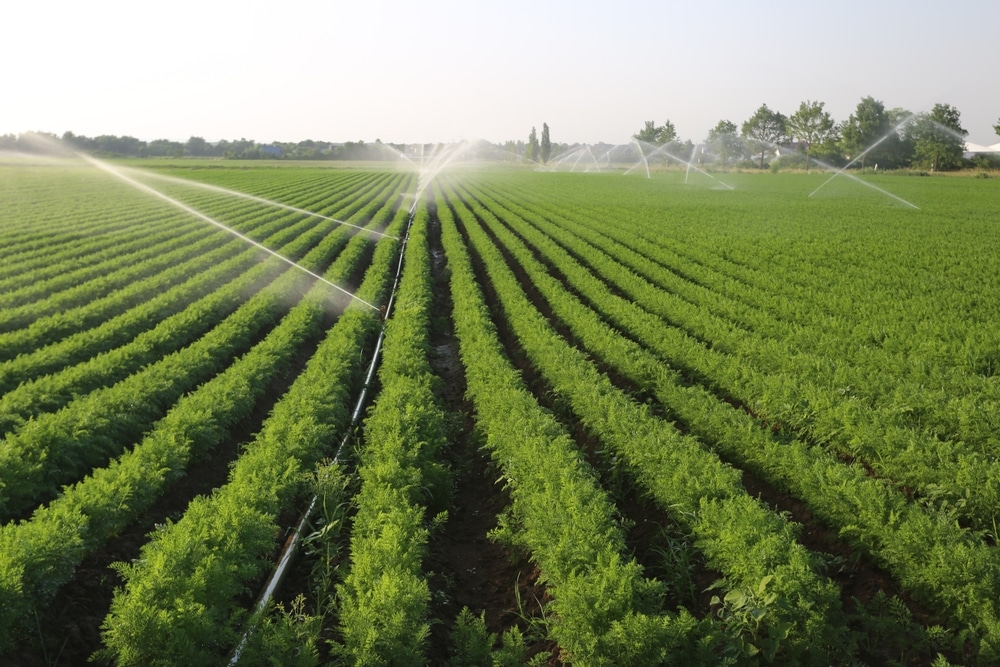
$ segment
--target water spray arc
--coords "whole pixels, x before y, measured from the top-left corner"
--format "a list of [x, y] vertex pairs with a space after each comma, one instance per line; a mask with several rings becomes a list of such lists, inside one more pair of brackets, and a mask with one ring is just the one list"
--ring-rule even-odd
[[651, 178], [651, 176], [648, 161], [642, 146], [637, 139], [633, 139], [632, 142], [636, 147], [639, 152], [641, 162], [636, 165], [625, 172], [626, 175], [635, 169], [641, 164], [644, 165], [647, 179]]
[[142, 175], [164, 181], [198, 188], [238, 198], [244, 199], [265, 205], [311, 216], [352, 228], [371, 235], [381, 237], [388, 236], [397, 240], [399, 238], [389, 235], [335, 218], [327, 216], [294, 206], [285, 204], [250, 194], [213, 185], [151, 172], [141, 171]]
[[[830, 182], [874, 149], [900, 130], [903, 127], [912, 121], [916, 117], [915, 113], [910, 115], [894, 127], [887, 133], [869, 146], [859, 154], [838, 170], [811, 193], [808, 197], [811, 197]], [[916, 209], [917, 207], [904, 200], [900, 200]]]
[[94, 166], [116, 177], [137, 189], [160, 199], [184, 211], [229, 233], [277, 258], [353, 299], [378, 312], [379, 308], [303, 266], [230, 227], [191, 207], [133, 178], [107, 163], [82, 153], [77, 153], [78, 156]]
[[915, 210], [920, 210], [918, 206], [902, 198], [851, 173], [835, 167], [813, 157], [808, 158], [828, 171], [835, 172], [833, 176], [809, 195], [810, 198], [824, 185], [840, 174], [864, 186], [874, 190]]
[[602, 171], [600, 164], [590, 145], [586, 144], [576, 145], [564, 152], [550, 159], [546, 171], [560, 171], [569, 165], [568, 170], [571, 174], [577, 172], [578, 167], [585, 172], [589, 172], [593, 170], [599, 173]]
[[687, 168], [685, 174], [685, 184], [688, 184], [689, 180], [690, 173], [694, 165], [694, 161], [698, 150], [701, 146], [701, 144], [697, 144], [692, 146], [691, 155], [687, 163]]

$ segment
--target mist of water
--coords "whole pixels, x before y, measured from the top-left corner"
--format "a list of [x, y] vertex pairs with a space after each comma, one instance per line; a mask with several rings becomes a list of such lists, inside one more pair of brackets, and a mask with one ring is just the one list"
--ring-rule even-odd
[[601, 171], [600, 165], [590, 145], [585, 144], [575, 146], [549, 160], [547, 171], [558, 171], [568, 166], [569, 173], [574, 173], [579, 168], [588, 173], [592, 169], [600, 173]]
[[[842, 172], [844, 176], [860, 184], [872, 189], [916, 210], [920, 210], [918, 206], [902, 198], [859, 177], [848, 172]], [[815, 158], [809, 158], [813, 161], [829, 171], [838, 171], [836, 167], [823, 162]], [[815, 191], [809, 195], [811, 198]]]
[[[670, 144], [666, 144], [659, 146], [655, 146], [651, 144], [645, 144], [652, 150], [645, 156], [648, 171], [648, 160], [660, 156], [687, 166], [687, 171], [685, 177], [685, 183], [688, 183], [688, 176], [692, 169], [697, 172], [706, 176], [715, 181], [724, 188], [730, 190], [734, 190], [735, 188], [712, 174], [696, 165], [693, 160], [686, 160], [669, 151]], [[638, 140], [633, 140], [638, 144]]]
[[133, 178], [123, 171], [107, 163], [82, 153], [76, 155], [94, 166], [112, 175], [139, 190], [154, 197], [162, 200], [197, 218], [209, 223], [233, 235], [249, 244], [262, 250], [353, 299], [377, 311], [378, 307], [366, 301], [314, 272], [232, 228], [192, 207], [169, 196], [144, 183]]
[[396, 236], [389, 235], [341, 220], [327, 216], [294, 206], [288, 205], [261, 197], [211, 184], [169, 176], [149, 171], [132, 169], [128, 170], [117, 168], [123, 173], [141, 174], [142, 176], [212, 191], [221, 194], [244, 199], [269, 206], [303, 214], [329, 221], [358, 230], [362, 232], [376, 236], [393, 238], [399, 240]]
[[876, 141], [869, 146], [845, 165], [834, 173], [833, 175], [813, 191], [808, 197], [812, 196], [840, 174], [845, 172], [849, 167], [857, 162], [874, 149], [892, 136], [898, 133], [900, 129], [917, 117], [915, 114], [911, 114], [905, 119]]

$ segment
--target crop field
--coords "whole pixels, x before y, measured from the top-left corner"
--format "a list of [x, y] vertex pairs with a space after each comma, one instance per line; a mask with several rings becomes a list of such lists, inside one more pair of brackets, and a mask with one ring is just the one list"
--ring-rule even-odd
[[[206, 161], [121, 162], [104, 170], [78, 160], [0, 159], [0, 665], [197, 665], [344, 664], [441, 665], [996, 664], [1000, 659], [1000, 193], [996, 179], [815, 173], [558, 173], [468, 163], [428, 175], [402, 166], [333, 168]], [[259, 598], [289, 540], [300, 545], [273, 597]]]

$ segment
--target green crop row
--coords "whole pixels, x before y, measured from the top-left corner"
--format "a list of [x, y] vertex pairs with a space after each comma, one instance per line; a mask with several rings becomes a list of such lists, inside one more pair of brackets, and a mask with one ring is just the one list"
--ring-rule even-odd
[[[995, 458], [1000, 445], [989, 447], [984, 441], [996, 443], [995, 420], [989, 419], [990, 406], [999, 402], [982, 386], [976, 392], [966, 386], [953, 398], [942, 388], [920, 387], [908, 392], [907, 384], [873, 363], [867, 367], [840, 364], [806, 353], [790, 351], [783, 339], [764, 338], [675, 298], [604, 255], [609, 245], [575, 242], [571, 233], [532, 218], [532, 225], [545, 230], [587, 264], [578, 267], [572, 284], [591, 300], [604, 299], [607, 316], [614, 326], [624, 328], [679, 368], [698, 366], [712, 383], [754, 410], [757, 415], [771, 423], [789, 425], [815, 441], [835, 446], [840, 452], [864, 462], [897, 485], [913, 489], [936, 503], [946, 502], [975, 527], [986, 530], [994, 528], [994, 509], [1000, 501], [996, 480], [1000, 479], [1000, 466]], [[948, 434], [926, 431], [931, 414], [924, 414], [920, 425], [911, 420], [915, 412], [940, 412], [965, 427]], [[885, 383], [883, 375], [896, 382], [881, 398], [861, 389]], [[608, 284], [632, 301], [616, 300], [608, 294]], [[697, 340], [670, 325], [695, 333]], [[536, 243], [548, 243], [537, 234], [533, 235]]]
[[503, 530], [530, 551], [553, 598], [551, 633], [565, 652], [565, 659], [581, 665], [659, 664], [669, 660], [684, 661], [676, 651], [692, 634], [698, 623], [685, 611], [676, 617], [659, 611], [660, 583], [643, 578], [641, 566], [625, 555], [622, 529], [613, 521], [613, 506], [563, 427], [547, 412], [543, 411], [504, 356], [487, 307], [473, 273], [471, 259], [457, 231], [451, 212], [441, 205], [437, 208], [450, 269], [455, 325], [471, 398], [476, 406], [478, 424], [511, 492], [512, 515], [502, 521]]
[[[223, 369], [231, 356], [250, 344], [289, 306], [289, 294], [296, 295], [308, 281], [302, 272], [288, 272], [273, 286], [257, 295], [199, 341], [162, 359], [111, 387], [98, 390], [71, 403], [61, 410], [28, 422], [18, 433], [5, 439], [0, 454], [3, 469], [0, 473], [0, 516], [9, 518], [25, 511], [34, 503], [52, 497], [59, 486], [73, 481], [118, 453], [128, 440], [135, 439], [183, 393]], [[317, 241], [305, 233], [298, 237], [301, 249], [293, 248], [293, 257]], [[387, 197], [385, 220], [396, 208], [395, 198]], [[371, 242], [361, 238], [353, 245], [361, 250]], [[357, 253], [344, 253], [344, 259], [358, 260]], [[112, 363], [114, 359], [103, 358], [98, 364]]]
[[430, 593], [423, 569], [427, 545], [430, 495], [440, 490], [441, 466], [436, 461], [445, 439], [443, 410], [437, 405], [434, 393], [435, 378], [428, 363], [430, 314], [430, 268], [426, 234], [427, 210], [421, 206], [412, 224], [405, 250], [404, 267], [391, 318], [387, 321], [378, 399], [365, 423], [365, 441], [359, 453], [358, 474], [362, 483], [353, 503], [356, 507], [350, 538], [350, 569], [338, 591], [340, 627], [344, 643], [340, 651], [352, 664], [426, 664], [426, 642], [430, 629], [428, 615]]
[[[261, 280], [268, 272], [282, 268], [272, 264], [259, 264], [181, 311], [159, 322], [154, 328], [140, 334], [126, 344], [102, 354], [95, 355], [85, 362], [22, 384], [0, 398], [0, 435], [5, 434], [34, 416], [59, 409], [74, 397], [110, 385], [194, 341], [238, 307], [250, 287]], [[287, 247], [286, 253], [295, 255], [299, 248], [313, 246], [298, 262], [313, 271], [320, 271], [349, 241], [344, 227], [331, 230], [334, 224], [330, 223], [308, 231]], [[188, 297], [200, 282], [207, 290], [218, 281], [220, 276], [226, 276], [252, 259], [255, 252], [249, 249], [241, 256], [212, 268], [183, 285]], [[166, 313], [165, 303], [154, 303], [155, 312], [161, 317]]]
[[233, 356], [248, 348], [281, 317], [286, 308], [286, 291], [298, 289], [307, 282], [301, 273], [286, 272], [273, 287], [259, 293], [197, 342], [165, 357], [113, 386], [95, 391], [74, 401], [55, 413], [48, 413], [28, 422], [16, 433], [5, 438], [0, 453], [0, 517], [7, 520], [54, 496], [61, 485], [73, 482], [118, 454], [130, 442], [136, 439], [182, 395], [225, 368]]
[[[227, 260], [223, 258], [245, 243], [235, 240], [218, 251], [219, 256], [210, 255], [207, 259], [212, 267], [199, 273], [194, 272], [206, 258], [197, 258], [174, 269], [184, 276], [193, 276], [130, 309], [91, 328], [80, 331], [54, 343], [38, 347], [39, 342], [57, 336], [58, 323], [67, 319], [60, 316], [57, 323], [45, 318], [26, 330], [0, 336], [0, 351], [9, 356], [19, 349], [25, 349], [18, 356], [0, 363], [0, 391], [8, 391], [20, 383], [78, 363], [127, 343], [154, 325], [161, 319], [175, 314], [206, 293], [208, 284], [202, 282], [215, 274], [229, 276], [235, 271], [246, 272], [246, 277], [237, 281], [246, 283], [242, 294], [247, 298], [258, 291], [282, 266], [274, 263], [267, 265], [273, 273], [267, 275], [253, 265], [260, 263], [258, 250], [249, 248]], [[281, 225], [268, 224], [265, 228], [273, 233], [263, 241], [265, 245], [276, 248], [285, 255], [294, 256], [303, 250], [296, 228], [288, 229]], [[165, 286], [173, 281], [169, 273], [164, 273]], [[71, 314], [84, 318], [85, 308]]]
[[[280, 512], [290, 510], [303, 485], [304, 473], [325, 455], [348, 424], [351, 392], [360, 375], [359, 357], [378, 329], [379, 319], [368, 307], [352, 306], [339, 318], [286, 395], [278, 401], [259, 435], [248, 444], [230, 472], [229, 482], [209, 496], [193, 500], [182, 519], [161, 529], [143, 549], [139, 561], [118, 567], [126, 585], [117, 592], [102, 630], [107, 655], [122, 666], [160, 664], [217, 665], [223, 653], [235, 644], [238, 630], [247, 613], [237, 604], [238, 595], [257, 580], [271, 563]], [[375, 304], [385, 297], [390, 263], [399, 242], [387, 237], [379, 241], [358, 297]], [[402, 229], [406, 211], [397, 211], [387, 231], [397, 233]]]
[[299, 347], [318, 334], [323, 309], [315, 301], [297, 306], [265, 339], [223, 372], [180, 400], [137, 445], [107, 466], [68, 488], [49, 505], [38, 509], [28, 521], [0, 527], [0, 638], [0, 650], [11, 648], [10, 643], [71, 576], [83, 558], [132, 523], [183, 474], [190, 462], [204, 456], [225, 438], [231, 429], [247, 418], [271, 380], [287, 366]]
[[[477, 202], [468, 197], [465, 227], [498, 290], [506, 316], [527, 354], [558, 395], [566, 395], [574, 412], [631, 470], [647, 492], [693, 534], [710, 567], [726, 575], [726, 587], [760, 604], [751, 651], [762, 650], [772, 660], [780, 649], [784, 659], [828, 665], [843, 639], [845, 621], [835, 585], [814, 571], [812, 555], [795, 539], [798, 528], [751, 498], [741, 485], [739, 473], [725, 465], [694, 438], [682, 436], [672, 424], [656, 419], [613, 386], [582, 353], [558, 335], [530, 303], [500, 253], [478, 224], [484, 225], [521, 266], [557, 316], [589, 347], [607, 358], [608, 349], [620, 346], [621, 338], [595, 318], [497, 219], [489, 206], [500, 209], [494, 202]], [[616, 366], [628, 377], [631, 368]], [[762, 604], [765, 597], [773, 596], [768, 605]]]
[[[72, 573], [81, 558], [131, 522], [181, 474], [191, 458], [203, 455], [220, 441], [230, 429], [247, 416], [273, 377], [282, 370], [306, 339], [317, 333], [329, 287], [319, 285], [259, 344], [233, 366], [180, 401], [143, 441], [108, 467], [69, 488], [48, 507], [39, 509], [29, 521], [0, 528], [0, 544], [4, 545], [0, 566], [1, 634], [6, 637], [20, 624], [24, 624]], [[302, 262], [307, 266], [316, 269], [333, 247], [340, 247], [347, 242], [346, 233], [328, 235]], [[349, 262], [337, 261], [326, 277], [333, 281], [341, 281], [354, 269]], [[359, 252], [350, 253], [356, 263], [361, 256]], [[71, 534], [73, 539], [58, 539]]]
[[[1000, 403], [1000, 387], [992, 378], [1000, 336], [990, 310], [977, 306], [991, 259], [984, 258], [978, 238], [984, 232], [971, 220], [967, 228], [947, 222], [947, 237], [940, 238], [939, 222], [891, 227], [888, 234], [868, 225], [859, 233], [872, 241], [849, 251], [859, 253], [861, 261], [853, 262], [837, 254], [822, 282], [815, 282], [814, 263], [827, 256], [823, 247], [798, 254], [801, 272], [780, 266], [793, 253], [755, 244], [754, 251], [772, 265], [758, 266], [752, 277], [709, 247], [684, 245], [671, 234], [656, 233], [667, 223], [645, 220], [598, 218], [582, 207], [559, 207], [543, 202], [529, 206], [555, 225], [543, 224], [552, 233], [565, 228], [654, 284], [690, 302], [686, 308], [701, 310], [701, 318], [678, 317], [704, 326], [710, 311], [726, 321], [731, 334], [727, 340], [713, 339], [714, 344], [735, 352], [747, 341], [760, 370], [781, 369], [795, 377], [805, 377], [845, 397], [833, 414], [823, 408], [838, 396], [811, 394], [772, 402], [772, 411], [780, 402], [794, 421], [811, 424], [813, 415], [828, 414], [846, 423], [868, 418], [870, 436], [844, 439], [869, 444], [885, 439], [921, 441], [906, 456], [937, 449], [930, 457], [942, 456], [941, 445], [963, 457], [963, 447], [996, 456], [1000, 449], [992, 414]], [[823, 297], [838, 285], [846, 292], [827, 308], [820, 305]], [[843, 425], [825, 424], [820, 429], [830, 436], [845, 436]], [[909, 266], [904, 269], [886, 258], [900, 253]], [[874, 316], [860, 311], [859, 304], [878, 303]], [[934, 257], [927, 257], [925, 236], [933, 239]], [[803, 282], [810, 291], [791, 292], [786, 288]], [[876, 431], [885, 424], [895, 431], [882, 436]], [[886, 239], [902, 234], [905, 251], [898, 241]], [[922, 287], [914, 294], [912, 275]], [[682, 308], [673, 294], [664, 298]], [[917, 476], [929, 468], [919, 462]], [[973, 292], [965, 288], [971, 281], [978, 284]], [[659, 300], [638, 300], [660, 306]], [[927, 294], [935, 302], [923, 305]], [[914, 485], [912, 475], [902, 483]], [[944, 307], [948, 318], [937, 316]], [[591, 251], [577, 251], [590, 259]]]
[[932, 607], [969, 628], [981, 641], [980, 649], [985, 660], [996, 654], [1000, 636], [994, 603], [1000, 583], [1000, 563], [980, 538], [956, 525], [948, 513], [927, 512], [857, 466], [846, 465], [821, 448], [779, 436], [759, 424], [755, 418], [722, 400], [711, 391], [663, 368], [663, 359], [686, 354], [684, 361], [699, 377], [714, 377], [720, 384], [734, 386], [747, 380], [745, 370], [737, 363], [730, 363], [727, 376], [720, 376], [720, 366], [672, 338], [658, 344], [656, 340], [671, 330], [661, 322], [645, 321], [637, 304], [616, 298], [604, 287], [602, 296], [583, 287], [583, 271], [571, 271], [564, 257], [561, 265], [567, 268], [574, 284], [610, 314], [616, 309], [631, 308], [634, 327], [626, 327], [630, 335], [644, 341], [664, 356], [655, 357], [627, 338], [616, 336], [618, 352], [609, 347], [595, 347], [606, 361], [643, 388], [651, 392], [696, 435], [778, 487], [805, 501], [813, 512], [838, 529], [853, 544], [871, 555], [897, 577], [900, 583]]
[[17, 253], [5, 247], [1, 266], [7, 270], [0, 272], [0, 291], [12, 292], [37, 283], [48, 282], [57, 277], [68, 281], [66, 276], [72, 273], [78, 275], [69, 285], [99, 274], [100, 270], [93, 267], [103, 265], [112, 266], [116, 257], [149, 247], [154, 239], [163, 233], [176, 236], [185, 229], [195, 229], [196, 225], [182, 218], [177, 220], [170, 211], [157, 215], [147, 215], [141, 219], [141, 224], [134, 223], [129, 228], [118, 230], [111, 226], [106, 230], [96, 230], [89, 237], [75, 238], [64, 244], [54, 244], [33, 253]]
[[[105, 297], [37, 320], [24, 329], [0, 334], [0, 356], [7, 358], [24, 353], [65, 336], [94, 327], [115, 316], [158, 295], [167, 284], [166, 278], [176, 281], [189, 274], [190, 269], [175, 267], [164, 272], [162, 280], [155, 276], [131, 285]], [[307, 217], [290, 226], [279, 218], [268, 222], [264, 228], [272, 233], [266, 240], [270, 247], [279, 247], [298, 237], [304, 228], [318, 226], [318, 219]], [[361, 220], [365, 214], [372, 214], [387, 203], [379, 198], [373, 198], [370, 187], [359, 196], [365, 197], [360, 203], [348, 201], [348, 207], [337, 212], [342, 214], [352, 210]], [[255, 219], [266, 219], [271, 216], [269, 211], [262, 211], [257, 205]], [[392, 190], [382, 189], [383, 197], [392, 197]], [[227, 246], [236, 249], [243, 244], [234, 242]]]
[[[115, 291], [157, 274], [184, 261], [195, 258], [224, 244], [228, 239], [201, 226], [178, 235], [176, 231], [168, 230], [149, 239], [150, 248], [115, 258], [113, 269], [105, 265], [91, 279], [78, 284], [73, 280], [66, 281], [61, 291], [49, 292], [44, 281], [37, 286], [31, 285], [11, 293], [8, 299], [0, 299], [5, 302], [0, 320], [0, 333], [24, 327], [41, 317], [79, 306], [103, 297]], [[51, 282], [62, 283], [58, 278]]]

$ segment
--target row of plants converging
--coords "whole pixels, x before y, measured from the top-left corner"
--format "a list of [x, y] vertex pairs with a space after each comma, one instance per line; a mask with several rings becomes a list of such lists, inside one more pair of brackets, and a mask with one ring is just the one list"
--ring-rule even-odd
[[[669, 322], [673, 364], [690, 366], [694, 356], [709, 360], [698, 365], [714, 365], [712, 350], [741, 360], [742, 375], [720, 386], [771, 422], [787, 424], [818, 442], [834, 444], [845, 456], [860, 459], [899, 486], [916, 490], [928, 502], [950, 505], [957, 514], [982, 530], [993, 530], [992, 511], [999, 499], [994, 482], [998, 475], [995, 406], [1000, 404], [1000, 384], [989, 377], [933, 363], [914, 354], [907, 368], [934, 369], [914, 378], [902, 377], [894, 371], [899, 365], [886, 355], [867, 348], [859, 358], [840, 345], [831, 351], [825, 346], [804, 347], [814, 329], [790, 327], [765, 310], [747, 307], [755, 302], [752, 292], [741, 290], [739, 302], [727, 300], [717, 292], [684, 281], [669, 269], [624, 246], [627, 234], [611, 234], [615, 226], [604, 224], [602, 233], [561, 216], [555, 224], [547, 214], [531, 213], [508, 199], [504, 204], [526, 216], [537, 229], [603, 280], [590, 289], [612, 289], [643, 307], [646, 324], [619, 309], [614, 326], [625, 322], [642, 332], [661, 319]], [[803, 342], [796, 346], [790, 344], [797, 336]]]
[[[88, 195], [93, 173], [72, 175], [54, 202], [80, 201], [79, 233], [31, 201], [45, 190], [32, 176], [18, 212], [37, 221], [0, 232], [11, 249], [0, 261], [0, 654], [17, 650], [83, 561], [125, 531], [154, 529], [133, 560], [114, 565], [121, 582], [100, 631], [104, 646], [96, 658], [119, 665], [220, 664], [233, 654], [244, 665], [286, 664], [428, 664], [442, 655], [430, 629], [452, 627], [451, 665], [521, 663], [546, 642], [533, 664], [946, 664], [944, 657], [988, 664], [1000, 655], [1000, 581], [993, 516], [998, 499], [994, 406], [1000, 389], [989, 368], [991, 314], [963, 292], [968, 265], [928, 284], [972, 310], [966, 341], [954, 308], [936, 322], [905, 320], [934, 300], [925, 294], [891, 305], [892, 289], [919, 290], [910, 269], [878, 274], [878, 258], [902, 247], [890, 238], [905, 222], [898, 212], [887, 216], [888, 232], [855, 229], [844, 215], [857, 204], [826, 203], [831, 220], [809, 229], [788, 209], [778, 221], [740, 229], [724, 216], [751, 215], [749, 206], [702, 192], [667, 206], [655, 183], [633, 181], [616, 194], [607, 176], [472, 171], [439, 176], [409, 212], [403, 206], [417, 179], [396, 173], [321, 170], [156, 169], [142, 176], [161, 190], [353, 292], [361, 302], [156, 201], [101, 220], [102, 203]], [[472, 609], [453, 619], [435, 618], [428, 550], [446, 524], [455, 472], [447, 467], [450, 428], [455, 428], [430, 362], [434, 299], [448, 302], [477, 432], [510, 501], [489, 536], [531, 560], [544, 591], [534, 640], [514, 625], [498, 639]], [[316, 559], [307, 587], [314, 598], [257, 614], [251, 600], [273, 562], [286, 524], [314, 493], [321, 512], [305, 545]], [[635, 512], [623, 487], [630, 486], [686, 538], [654, 577], [628, 538]], [[327, 461], [347, 438], [365, 364], [382, 330], [385, 336], [377, 393], [357, 447]], [[180, 490], [182, 478], [221, 456], [235, 456], [218, 487], [161, 521], [153, 508]], [[909, 269], [959, 261], [959, 241], [984, 233], [974, 220], [935, 258], [919, 249], [900, 261]], [[885, 591], [858, 599], [849, 587], [860, 560], [880, 569]], [[449, 295], [434, 295], [429, 236], [440, 232]], [[207, 186], [250, 192], [329, 217], [272, 208]], [[830, 246], [860, 237], [871, 241], [848, 267]], [[696, 592], [680, 561], [701, 563], [711, 587]], [[107, 208], [140, 201], [138, 193], [108, 187]], [[866, 283], [868, 302], [847, 314], [852, 285]], [[385, 322], [369, 304], [387, 304], [394, 273], [399, 285]], [[902, 237], [937, 239], [931, 223]], [[971, 250], [970, 267], [990, 255]]]
[[[201, 565], [184, 556], [169, 567], [218, 567], [236, 577], [260, 572], [273, 548], [277, 513], [290, 510], [302, 483], [294, 465], [309, 470], [343, 424], [338, 406], [347, 402], [363, 349], [377, 327], [378, 314], [367, 305], [348, 305], [347, 297], [309, 279], [280, 260], [245, 250], [242, 244], [224, 243], [230, 254], [211, 254], [212, 268], [188, 265], [176, 288], [168, 281], [158, 287], [166, 297], [104, 314], [97, 327], [82, 326], [27, 347], [21, 355], [0, 364], [12, 388], [3, 395], [5, 436], [0, 445], [4, 466], [0, 485], [5, 523], [0, 529], [0, 650], [10, 650], [29, 632], [31, 623], [88, 554], [131, 525], [189, 469], [240, 428], [248, 417], [299, 363], [303, 350], [318, 350], [264, 428], [233, 469], [231, 482], [210, 497], [194, 501], [183, 519], [158, 531], [140, 562], [160, 563], [172, 541], [189, 552], [193, 534], [212, 541], [200, 519], [235, 523], [216, 530], [237, 553], [227, 563], [213, 556]], [[373, 303], [383, 299], [388, 267], [405, 214], [400, 208], [400, 195], [413, 186], [408, 176], [377, 174], [367, 178], [350, 177], [355, 186], [338, 191], [320, 210], [389, 234], [376, 246], [369, 234], [300, 213], [281, 213], [278, 224], [255, 203], [256, 220], [239, 231], [267, 230], [269, 246], [345, 287], [366, 276], [357, 293]], [[136, 633], [128, 623], [136, 614], [126, 601], [147, 588], [137, 574], [131, 574], [107, 622], [108, 652], [125, 665], [137, 653], [141, 664], [174, 660], [151, 652], [173, 641], [175, 650], [190, 644], [185, 634], [196, 622], [179, 614], [173, 632]], [[212, 620], [230, 615], [236, 602], [222, 599], [253, 583], [251, 578], [231, 586], [211, 576], [204, 581], [222, 610], [200, 613], [183, 601], [203, 595], [182, 572], [176, 580], [153, 576], [166, 588], [191, 585], [189, 597], [173, 600], [206, 623], [217, 653], [225, 638]], [[24, 357], [41, 361], [43, 370], [33, 375]], [[212, 214], [224, 220], [228, 203]], [[324, 338], [324, 330], [342, 310], [336, 324]], [[201, 553], [213, 552], [208, 542]]]
[[[795, 527], [748, 496], [740, 483], [739, 473], [725, 465], [692, 438], [681, 435], [672, 424], [659, 420], [612, 385], [609, 379], [549, 326], [528, 301], [501, 255], [500, 247], [511, 248], [490, 238], [479, 225], [488, 225], [494, 232], [503, 233], [491, 212], [454, 194], [464, 229], [483, 262], [522, 347], [556, 393], [566, 395], [575, 414], [630, 470], [649, 494], [692, 533], [711, 566], [727, 576], [724, 586], [731, 591], [729, 599], [752, 605], [757, 616], [756, 636], [744, 648], [749, 653], [760, 651], [773, 658], [781, 647], [787, 659], [808, 657], [819, 663], [830, 660], [835, 647], [842, 648], [843, 621], [836, 588], [813, 568], [810, 554], [795, 541]], [[530, 271], [532, 283], [551, 300], [575, 298], [543, 271]], [[523, 252], [519, 252], [523, 266], [531, 262]], [[610, 331], [611, 345], [617, 337]], [[726, 610], [735, 614], [744, 610]]]
[[[240, 606], [239, 593], [260, 578], [268, 566], [280, 513], [291, 508], [302, 492], [304, 475], [317, 464], [338, 434], [345, 432], [350, 414], [350, 401], [361, 370], [356, 360], [378, 329], [378, 314], [362, 306], [350, 306], [329, 331], [303, 372], [276, 405], [258, 437], [248, 444], [231, 471], [230, 481], [212, 495], [195, 500], [181, 520], [158, 531], [137, 563], [120, 566], [126, 585], [116, 596], [104, 625], [105, 653], [121, 665], [141, 665], [160, 660], [176, 664], [215, 664], [235, 645], [248, 611]], [[380, 241], [357, 296], [368, 301], [379, 301], [386, 291], [391, 260], [398, 241], [387, 236]], [[398, 213], [387, 230], [391, 235], [401, 233], [404, 220]]]
[[[630, 384], [633, 392], [654, 396], [672, 418], [734, 463], [749, 469], [780, 490], [804, 501], [814, 514], [841, 531], [847, 541], [885, 566], [907, 590], [937, 611], [948, 624], [976, 637], [981, 658], [987, 659], [997, 651], [997, 623], [994, 604], [1000, 581], [992, 549], [974, 532], [965, 530], [955, 523], [956, 509], [911, 503], [903, 492], [870, 475], [864, 467], [845, 465], [835, 453], [798, 438], [753, 399], [768, 390], [769, 375], [755, 371], [745, 354], [728, 353], [722, 325], [700, 329], [713, 337], [688, 335], [699, 325], [655, 315], [659, 306], [673, 298], [668, 292], [634, 292], [641, 279], [603, 257], [601, 246], [572, 247], [564, 226], [548, 223], [542, 215], [523, 212], [509, 192], [492, 191], [493, 198], [474, 186], [457, 197], [471, 212], [467, 227], [484, 225], [492, 236], [480, 242], [485, 258], [501, 246], [508, 259], [495, 258], [489, 272], [492, 280], [502, 274], [504, 262], [517, 265], [576, 343]], [[544, 369], [543, 355], [551, 355], [551, 386], [559, 392], [558, 375], [566, 376], [573, 349], [559, 349], [556, 336], [539, 347], [532, 364]], [[589, 383], [578, 381], [565, 384], [568, 393]], [[581, 401], [578, 413], [583, 420], [588, 401]], [[709, 317], [704, 311], [690, 311], [692, 317]], [[648, 458], [651, 447], [638, 447]], [[498, 290], [501, 298], [513, 291]], [[810, 641], [813, 650], [823, 644]]]
[[[41, 501], [49, 500], [61, 485], [74, 481], [91, 469], [100, 466], [138, 436], [185, 392], [203, 382], [222, 369], [258, 337], [262, 329], [275, 321], [287, 307], [287, 295], [298, 293], [307, 282], [307, 274], [287, 270], [273, 289], [261, 291], [239, 308], [221, 324], [190, 345], [162, 357], [116, 383], [100, 384], [91, 392], [63, 407], [57, 403], [54, 411], [25, 422], [22, 427], [7, 436], [0, 454], [3, 471], [0, 476], [0, 520], [14, 518]], [[303, 248], [316, 243], [324, 236], [305, 233], [296, 238]], [[96, 357], [98, 369], [116, 366], [118, 358]], [[70, 385], [63, 393], [68, 399], [81, 388]], [[367, 240], [359, 237], [356, 246], [363, 247]], [[47, 393], [50, 387], [42, 386], [41, 393]], [[328, 246], [321, 246], [327, 253], [333, 249]]]

